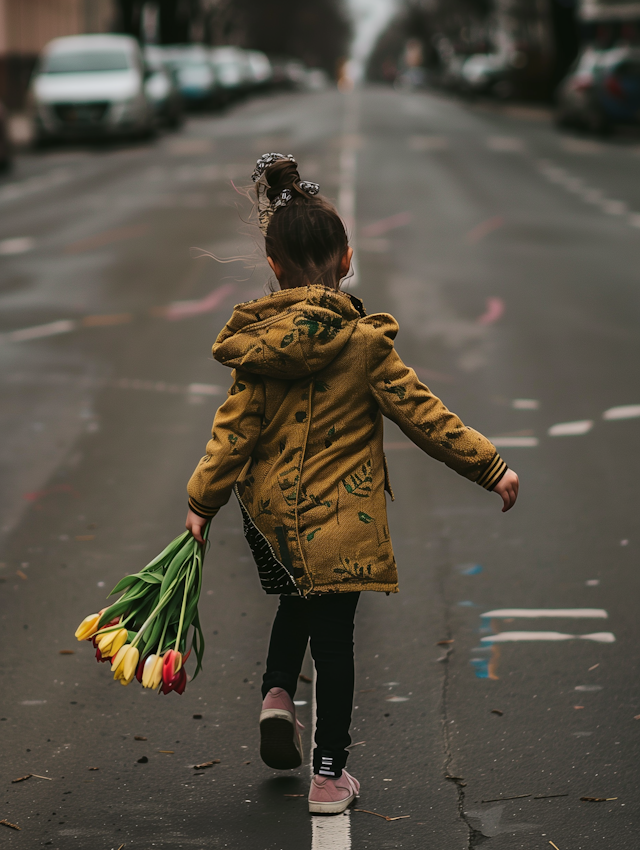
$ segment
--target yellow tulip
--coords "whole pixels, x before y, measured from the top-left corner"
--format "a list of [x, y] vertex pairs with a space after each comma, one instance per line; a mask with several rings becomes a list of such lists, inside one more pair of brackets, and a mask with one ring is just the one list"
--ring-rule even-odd
[[128, 685], [133, 679], [135, 675], [139, 659], [139, 650], [128, 643], [120, 649], [114, 659], [111, 668], [114, 673], [114, 680], [120, 680], [122, 685]]
[[122, 628], [114, 631], [107, 632], [97, 639], [97, 645], [103, 657], [113, 657], [127, 641], [128, 633], [126, 629]]
[[91, 639], [98, 630], [98, 625], [101, 615], [100, 613], [90, 615], [83, 620], [75, 632], [75, 637], [80, 641]]
[[151, 655], [146, 660], [143, 670], [142, 681], [143, 687], [148, 688], [155, 689], [160, 685], [162, 678], [163, 656]]

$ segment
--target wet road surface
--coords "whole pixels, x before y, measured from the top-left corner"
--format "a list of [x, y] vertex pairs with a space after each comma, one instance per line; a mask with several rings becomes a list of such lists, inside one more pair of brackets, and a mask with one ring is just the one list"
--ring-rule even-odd
[[[0, 186], [0, 516], [2, 817], [22, 830], [2, 829], [6, 847], [249, 848], [256, 850], [428, 848], [503, 850], [637, 848], [638, 664], [638, 440], [640, 436], [640, 295], [637, 278], [640, 216], [640, 144], [626, 136], [603, 142], [557, 133], [533, 110], [475, 108], [435, 96], [370, 89], [357, 94], [279, 95], [239, 105], [224, 115], [191, 119], [182, 132], [151, 144], [102, 150], [57, 150], [24, 157]], [[390, 311], [400, 320], [399, 353], [463, 420], [491, 437], [521, 478], [521, 498], [512, 513], [501, 515], [499, 500], [420, 454], [392, 424], [385, 432], [395, 502], [389, 512], [402, 592], [394, 597], [364, 593], [357, 619], [357, 681], [350, 769], [363, 783], [358, 810], [333, 819], [308, 817], [306, 802], [310, 767], [281, 776], [260, 763], [257, 745], [259, 685], [275, 600], [263, 595], [241, 531], [239, 508], [231, 502], [214, 522], [201, 605], [207, 643], [204, 672], [180, 698], [119, 686], [72, 633], [122, 575], [140, 569], [181, 529], [186, 509], [185, 487], [229, 382], [229, 372], [210, 358], [210, 346], [235, 303], [262, 295], [268, 276], [236, 185], [246, 185], [256, 157], [268, 149], [295, 153], [305, 179], [317, 180], [350, 220], [357, 254], [355, 289], [370, 311]], [[312, 685], [301, 681], [297, 697], [309, 744], [313, 708]], [[241, 263], [222, 264], [190, 254], [192, 246]], [[192, 765], [216, 759], [221, 762], [197, 773]]]

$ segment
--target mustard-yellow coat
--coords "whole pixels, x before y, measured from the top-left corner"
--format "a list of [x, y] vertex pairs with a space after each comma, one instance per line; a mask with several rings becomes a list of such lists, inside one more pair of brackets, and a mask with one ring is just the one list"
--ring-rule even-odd
[[393, 341], [398, 331], [397, 321], [387, 314], [365, 315], [358, 298], [319, 285], [280, 291], [255, 301], [238, 305], [213, 347], [213, 358], [235, 369], [228, 397], [216, 413], [210, 442], [188, 485], [190, 507], [202, 516], [213, 516], [229, 499], [234, 486], [243, 511], [246, 533], [267, 592], [287, 592], [284, 585], [303, 594], [368, 590], [397, 592], [397, 572], [387, 523], [385, 489], [390, 492], [383, 449], [383, 414], [394, 421], [413, 442], [432, 457], [490, 491], [508, 468], [490, 441], [466, 425], [423, 385], [395, 352]]

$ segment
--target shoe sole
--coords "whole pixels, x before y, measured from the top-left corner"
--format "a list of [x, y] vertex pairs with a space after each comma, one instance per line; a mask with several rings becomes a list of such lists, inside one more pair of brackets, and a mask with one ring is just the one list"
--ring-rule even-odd
[[329, 815], [334, 814], [339, 814], [343, 812], [353, 804], [358, 796], [354, 794], [344, 800], [332, 802], [314, 802], [309, 799], [309, 812], [313, 814], [325, 814]]
[[268, 766], [277, 770], [285, 770], [299, 768], [302, 763], [302, 749], [299, 735], [295, 732], [291, 714], [285, 711], [270, 710], [262, 712], [260, 720], [260, 732], [261, 736], [260, 755], [263, 762]]

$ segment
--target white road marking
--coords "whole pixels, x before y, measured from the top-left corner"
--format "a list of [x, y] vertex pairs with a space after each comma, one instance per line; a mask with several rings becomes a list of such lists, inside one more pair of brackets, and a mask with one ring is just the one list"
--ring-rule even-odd
[[535, 410], [539, 408], [539, 401], [534, 399], [514, 399], [512, 402], [512, 406], [514, 409], [527, 410]]
[[525, 144], [523, 139], [517, 137], [495, 136], [491, 136], [486, 139], [486, 145], [488, 149], [497, 152], [523, 152], [525, 148]]
[[360, 101], [357, 93], [352, 92], [345, 95], [345, 114], [343, 128], [342, 148], [339, 161], [339, 189], [337, 206], [346, 226], [350, 244], [354, 253], [352, 261], [352, 275], [346, 280], [346, 289], [356, 288], [359, 282], [356, 237], [356, 193], [357, 151], [360, 141], [358, 129]]
[[65, 319], [33, 327], [16, 330], [5, 334], [6, 338], [12, 342], [20, 342], [32, 340], [70, 332], [76, 330], [78, 326], [78, 322]]
[[6, 239], [0, 241], [0, 255], [12, 255], [21, 254], [27, 252], [33, 248], [35, 243], [34, 239], [31, 237], [15, 237]]
[[523, 436], [519, 437], [515, 436], [506, 436], [502, 437], [489, 437], [490, 441], [497, 447], [534, 447], [538, 446], [539, 442], [538, 438], [529, 436]]
[[579, 685], [574, 688], [575, 691], [582, 692], [596, 692], [602, 690], [602, 686], [598, 685]]
[[630, 211], [625, 201], [610, 199], [603, 199], [602, 204], [602, 208], [605, 213], [611, 215], [623, 215]]
[[636, 404], [632, 405], [627, 405], [610, 408], [603, 413], [603, 419], [610, 421], [615, 420], [619, 420], [640, 417], [640, 404]]
[[580, 154], [595, 154], [603, 152], [604, 146], [600, 143], [595, 141], [570, 137], [560, 137], [559, 141], [561, 146], [566, 152]]
[[593, 427], [593, 420], [579, 420], [579, 421], [559, 423], [550, 427], [547, 434], [552, 437], [582, 435], [588, 433]]
[[481, 643], [496, 643], [511, 642], [534, 641], [562, 641], [578, 639], [604, 643], [611, 643], [615, 642], [615, 636], [609, 632], [595, 633], [583, 635], [577, 635], [554, 632], [520, 631], [514, 631], [510, 632], [502, 632], [495, 635], [481, 638]]
[[580, 618], [596, 618], [607, 619], [608, 615], [607, 611], [603, 609], [580, 608], [574, 609], [512, 609], [496, 609], [480, 615], [485, 618], [521, 618], [559, 617]]
[[187, 390], [189, 393], [205, 395], [221, 395], [224, 391], [222, 388], [216, 385], [203, 384], [199, 383], [193, 383], [188, 386]]

